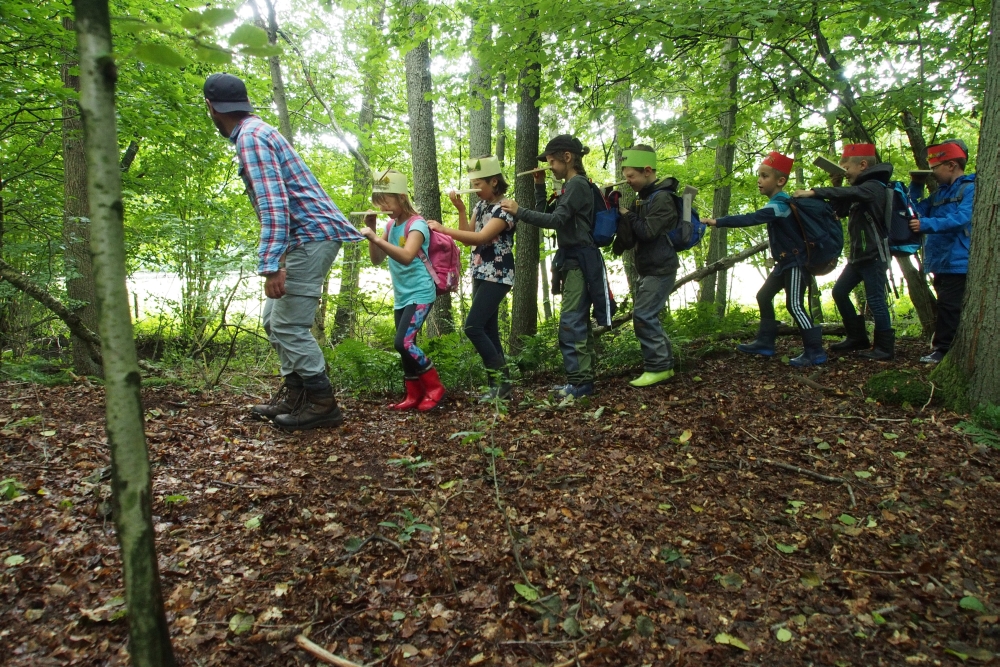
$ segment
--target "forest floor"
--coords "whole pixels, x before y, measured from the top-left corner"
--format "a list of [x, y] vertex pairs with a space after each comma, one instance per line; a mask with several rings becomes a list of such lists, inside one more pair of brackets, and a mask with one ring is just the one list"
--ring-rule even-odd
[[[687, 361], [681, 373], [667, 385], [637, 392], [626, 377], [605, 378], [590, 401], [564, 406], [545, 400], [546, 385], [519, 387], [505, 414], [455, 394], [435, 414], [391, 414], [377, 401], [343, 399], [347, 423], [341, 428], [287, 435], [248, 417], [250, 397], [233, 394], [193, 394], [175, 386], [144, 390], [154, 496], [153, 510], [163, 592], [179, 665], [321, 665], [294, 643], [298, 633], [359, 665], [936, 665], [991, 660], [1000, 647], [998, 580], [1000, 573], [1000, 454], [954, 430], [961, 417], [933, 406], [890, 407], [865, 399], [862, 386], [868, 377], [891, 366], [847, 358], [828, 363], [810, 387], [786, 364], [725, 354]], [[80, 384], [52, 387], [10, 382], [0, 386], [0, 477], [23, 483], [22, 495], [0, 505], [0, 665], [127, 665], [122, 579], [111, 517], [101, 388]], [[909, 343], [896, 366], [916, 368], [921, 349]]]

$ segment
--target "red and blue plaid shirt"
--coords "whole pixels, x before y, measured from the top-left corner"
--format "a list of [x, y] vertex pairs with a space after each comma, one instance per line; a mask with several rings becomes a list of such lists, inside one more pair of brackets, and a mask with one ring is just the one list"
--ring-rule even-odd
[[348, 221], [327, 194], [286, 138], [276, 129], [255, 116], [249, 116], [232, 131], [230, 139], [236, 146], [241, 174], [261, 224], [261, 231], [258, 252], [258, 273], [264, 275], [277, 272], [282, 255], [305, 243], [324, 240], [357, 241], [364, 238]]

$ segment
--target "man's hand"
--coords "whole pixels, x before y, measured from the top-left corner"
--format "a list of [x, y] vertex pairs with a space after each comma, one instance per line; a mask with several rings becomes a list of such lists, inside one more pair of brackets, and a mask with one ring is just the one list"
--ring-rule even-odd
[[909, 221], [909, 227], [913, 232], [918, 233], [921, 231], [920, 227], [920, 223], [919, 219], [914, 218]]
[[286, 269], [280, 268], [277, 272], [265, 275], [265, 282], [264, 286], [265, 294], [268, 298], [279, 299], [283, 297], [286, 293], [285, 289]]
[[502, 210], [514, 216], [518, 213], [519, 207], [516, 201], [509, 199], [502, 199], [500, 203]]
[[814, 190], [808, 189], [810, 190], [795, 190], [792, 196], [795, 198], [810, 198], [815, 196]]
[[713, 218], [701, 218], [701, 222], [709, 226], [715, 227], [717, 224], [717, 220]]

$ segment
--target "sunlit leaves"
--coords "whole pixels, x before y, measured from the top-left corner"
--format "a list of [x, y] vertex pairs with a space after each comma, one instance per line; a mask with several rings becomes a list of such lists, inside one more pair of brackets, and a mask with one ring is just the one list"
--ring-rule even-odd
[[166, 44], [151, 42], [145, 42], [137, 45], [133, 50], [133, 55], [144, 62], [161, 65], [168, 67], [182, 67], [189, 63], [187, 59], [172, 48]]
[[243, 45], [249, 47], [255, 48], [267, 46], [268, 41], [268, 36], [265, 30], [250, 24], [242, 24], [236, 28], [229, 39], [230, 45], [235, 46]]

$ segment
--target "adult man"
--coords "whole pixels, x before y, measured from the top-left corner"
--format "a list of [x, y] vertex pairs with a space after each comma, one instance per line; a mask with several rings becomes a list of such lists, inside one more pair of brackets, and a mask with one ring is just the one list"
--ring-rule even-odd
[[925, 272], [933, 274], [933, 283], [938, 299], [938, 312], [932, 344], [932, 351], [920, 360], [926, 363], [939, 363], [950, 348], [959, 324], [966, 283], [972, 227], [972, 209], [975, 186], [975, 174], [964, 174], [968, 158], [968, 149], [962, 140], [951, 139], [927, 149], [928, 162], [939, 187], [931, 196], [918, 202], [924, 191], [923, 178], [914, 178], [910, 183], [909, 194], [918, 216], [910, 221], [910, 230], [926, 234], [923, 267]]
[[244, 82], [231, 74], [217, 73], [207, 77], [203, 90], [209, 115], [221, 134], [235, 144], [242, 177], [261, 224], [258, 254], [258, 273], [265, 278], [264, 288], [267, 298], [263, 315], [264, 328], [280, 359], [283, 386], [269, 404], [255, 405], [251, 413], [288, 430], [303, 430], [325, 425], [339, 425], [343, 420], [327, 374], [324, 356], [310, 331], [326, 277], [343, 241], [355, 241], [364, 238], [348, 222], [283, 135], [254, 115]]

